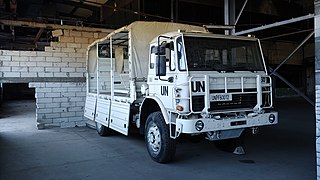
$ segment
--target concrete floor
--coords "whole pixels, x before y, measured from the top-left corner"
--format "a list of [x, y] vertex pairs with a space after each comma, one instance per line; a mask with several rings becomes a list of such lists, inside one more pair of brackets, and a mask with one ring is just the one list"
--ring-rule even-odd
[[177, 179], [231, 179], [249, 179], [256, 180], [271, 179], [275, 180], [282, 179], [316, 179], [315, 131], [314, 108], [303, 100], [297, 99], [294, 100], [280, 100], [275, 105], [280, 114], [280, 122], [278, 126], [260, 128], [260, 134], [248, 136], [245, 143], [246, 155], [239, 156], [217, 150], [213, 143], [205, 141], [195, 144], [183, 139], [178, 142], [175, 161], [169, 164], [159, 164], [152, 161], [148, 155], [144, 143], [143, 137], [137, 135], [126, 137], [122, 135], [117, 135], [110, 137], [99, 137], [95, 130], [86, 127], [66, 129], [57, 128], [41, 130], [36, 130], [35, 109], [35, 103], [30, 101], [11, 102], [3, 104], [0, 111], [0, 180], [15, 179], [99, 179]]

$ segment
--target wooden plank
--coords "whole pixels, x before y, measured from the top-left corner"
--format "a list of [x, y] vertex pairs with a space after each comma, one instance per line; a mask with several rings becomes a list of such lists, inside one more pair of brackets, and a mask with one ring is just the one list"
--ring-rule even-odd
[[115, 30], [113, 29], [105, 29], [101, 28], [85, 27], [78, 26], [64, 25], [55, 24], [43, 23], [27, 21], [15, 20], [10, 20], [0, 19], [0, 24], [11, 26], [26, 27], [34, 28], [53, 29], [57, 29], [74, 30], [88, 32], [96, 32], [109, 33], [113, 31]]

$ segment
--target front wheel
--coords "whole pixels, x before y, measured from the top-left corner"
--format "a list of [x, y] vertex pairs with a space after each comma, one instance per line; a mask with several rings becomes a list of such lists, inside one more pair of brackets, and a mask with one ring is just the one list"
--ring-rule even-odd
[[164, 163], [168, 162], [172, 160], [175, 154], [176, 148], [176, 143], [174, 139], [170, 138], [169, 129], [168, 125], [165, 122], [163, 116], [161, 112], [156, 112], [152, 113], [148, 116], [145, 128], [145, 140], [148, 152], [151, 158], [155, 161], [160, 163]]
[[110, 136], [112, 134], [112, 130], [109, 128], [97, 122], [95, 123], [96, 125], [96, 129], [99, 135], [102, 136]]

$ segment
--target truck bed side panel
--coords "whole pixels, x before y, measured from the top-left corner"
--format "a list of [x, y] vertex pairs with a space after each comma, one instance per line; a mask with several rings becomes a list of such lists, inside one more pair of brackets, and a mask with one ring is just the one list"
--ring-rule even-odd
[[96, 102], [96, 96], [91, 96], [87, 95], [86, 99], [85, 106], [84, 116], [89, 119], [94, 121], [95, 119]]
[[110, 100], [106, 100], [104, 99], [98, 98], [97, 103], [96, 118], [95, 120], [100, 123], [107, 127], [108, 127], [109, 123], [110, 115]]
[[130, 104], [128, 103], [126, 103], [114, 101], [111, 102], [110, 120], [109, 127], [125, 135], [128, 135], [129, 117], [130, 111]]

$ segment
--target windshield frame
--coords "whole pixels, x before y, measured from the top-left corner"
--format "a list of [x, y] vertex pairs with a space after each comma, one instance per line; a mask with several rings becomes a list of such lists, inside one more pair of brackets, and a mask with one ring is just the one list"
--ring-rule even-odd
[[[188, 71], [188, 62], [186, 58], [187, 57], [186, 54], [185, 49], [184, 36], [182, 35], [180, 36], [178, 36], [175, 40], [175, 48], [177, 53], [176, 54], [176, 61], [178, 66], [178, 70], [181, 71]], [[180, 43], [182, 47], [179, 50], [179, 45]]]
[[[182, 37], [182, 42], [185, 50], [184, 53], [188, 72], [189, 71], [211, 71], [224, 72], [245, 71], [249, 71], [253, 72], [260, 71], [267, 73], [266, 68], [265, 62], [262, 51], [260, 41], [255, 38], [233, 36], [215, 35], [209, 34], [199, 35], [192, 33], [188, 34], [184, 34], [176, 38], [176, 46], [178, 43], [178, 39]], [[207, 51], [211, 49], [211, 54], [214, 51], [219, 54], [219, 59], [215, 61], [220, 63], [220, 67], [214, 67], [212, 63], [210, 67], [209, 65], [207, 57]], [[193, 41], [202, 43], [196, 39], [205, 39], [202, 45], [204, 48], [198, 48], [199, 53], [196, 49], [198, 47], [190, 45]], [[197, 60], [195, 61], [192, 61], [191, 57], [196, 57]], [[196, 66], [192, 67], [192, 62], [195, 62]], [[221, 46], [225, 48], [223, 53]], [[221, 49], [218, 53], [218, 46]], [[197, 63], [201, 63], [198, 68]], [[213, 62], [214, 58], [209, 61]], [[209, 40], [213, 38], [213, 42]], [[181, 71], [179, 62], [179, 70]], [[196, 55], [197, 52], [199, 54], [201, 55]], [[209, 45], [209, 47], [205, 47], [205, 46]], [[177, 49], [177, 55], [178, 53], [178, 47]], [[233, 47], [231, 46], [233, 43]], [[225, 60], [223, 63], [223, 59]]]

